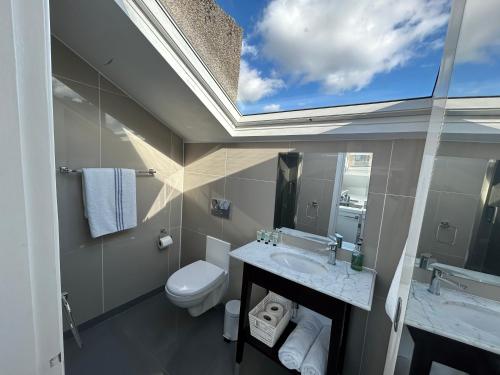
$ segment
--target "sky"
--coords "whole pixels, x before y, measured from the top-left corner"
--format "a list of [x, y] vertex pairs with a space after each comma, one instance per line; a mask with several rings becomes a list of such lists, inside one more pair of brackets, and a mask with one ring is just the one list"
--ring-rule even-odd
[[[243, 29], [243, 40], [237, 106], [243, 114], [247, 114], [322, 107], [431, 96], [439, 68], [450, 9], [450, 0], [272, 0], [215, 0]], [[500, 7], [497, 0], [481, 0], [484, 6], [465, 11], [471, 22], [464, 21], [464, 27], [468, 30], [459, 59], [461, 66], [455, 69], [451, 90], [456, 96], [487, 95], [498, 94], [500, 79], [497, 51], [500, 44], [500, 25], [493, 16], [500, 17]], [[492, 22], [485, 26], [481, 21], [491, 16]], [[490, 78], [496, 74], [496, 81]]]

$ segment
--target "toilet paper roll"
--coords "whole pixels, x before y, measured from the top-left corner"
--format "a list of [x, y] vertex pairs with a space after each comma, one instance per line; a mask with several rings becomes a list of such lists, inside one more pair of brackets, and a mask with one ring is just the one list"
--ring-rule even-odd
[[160, 237], [158, 241], [158, 247], [159, 249], [163, 249], [167, 247], [173, 243], [172, 237], [169, 235], [161, 237]]
[[276, 316], [276, 317], [278, 321], [283, 317], [284, 313], [284, 307], [282, 304], [275, 302], [268, 302], [265, 307], [265, 311], [272, 315]]
[[266, 311], [262, 311], [257, 314], [257, 316], [258, 318], [273, 326], [276, 326], [278, 322], [277, 317], [269, 313]]

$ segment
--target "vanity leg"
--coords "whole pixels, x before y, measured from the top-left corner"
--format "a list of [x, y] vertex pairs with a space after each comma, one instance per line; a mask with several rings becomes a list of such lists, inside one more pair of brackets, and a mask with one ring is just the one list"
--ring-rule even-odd
[[413, 353], [409, 375], [427, 375], [430, 373], [432, 365], [432, 356], [428, 349], [430, 348], [426, 345], [422, 345], [422, 343], [415, 342], [415, 345]]
[[337, 307], [334, 314], [333, 314], [328, 357], [327, 369], [326, 374], [331, 375], [336, 375], [342, 373], [343, 364], [345, 352], [345, 348], [347, 339], [347, 334], [350, 310], [350, 305], [343, 303], [338, 307]]
[[243, 356], [243, 352], [245, 341], [246, 329], [248, 318], [248, 313], [250, 309], [250, 302], [252, 287], [252, 283], [250, 280], [246, 263], [244, 263], [242, 282], [241, 299], [240, 311], [239, 320], [238, 337], [236, 355], [236, 363], [239, 364], [241, 363]]

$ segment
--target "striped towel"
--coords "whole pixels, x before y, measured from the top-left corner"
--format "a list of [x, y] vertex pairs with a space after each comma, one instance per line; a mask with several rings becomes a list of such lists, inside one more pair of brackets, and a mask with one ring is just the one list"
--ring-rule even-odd
[[129, 229], [137, 226], [136, 199], [136, 180], [135, 171], [130, 169], [110, 168], [84, 168], [82, 180], [84, 209], [85, 217], [88, 219], [91, 235], [94, 238], [107, 234]]

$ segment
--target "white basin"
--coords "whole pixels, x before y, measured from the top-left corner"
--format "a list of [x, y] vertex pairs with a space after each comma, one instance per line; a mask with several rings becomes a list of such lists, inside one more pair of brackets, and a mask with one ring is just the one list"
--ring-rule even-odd
[[322, 264], [316, 261], [300, 255], [283, 252], [278, 252], [270, 255], [271, 259], [280, 265], [288, 268], [297, 272], [305, 273], [310, 274], [319, 274], [327, 272], [327, 268]]
[[462, 323], [470, 326], [476, 328], [476, 329], [496, 336], [500, 336], [500, 315], [497, 311], [484, 307], [465, 302], [457, 301], [444, 301], [443, 304], [449, 315], [459, 319]]

